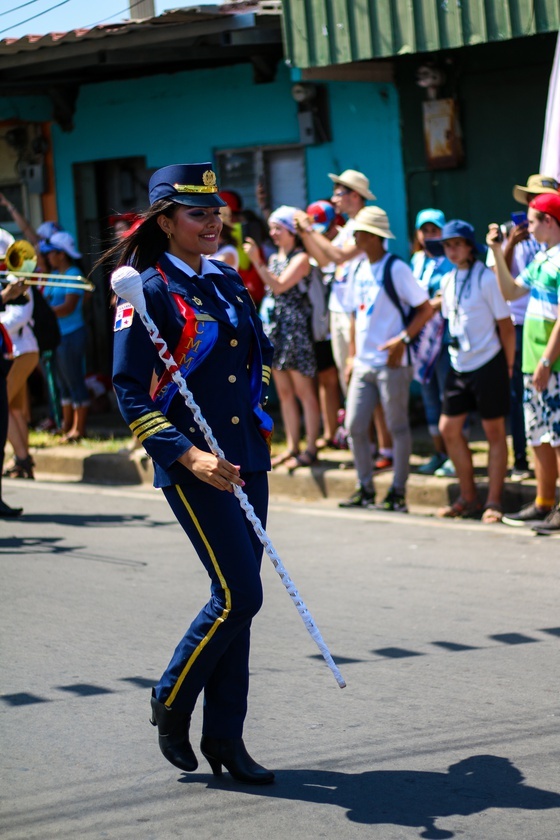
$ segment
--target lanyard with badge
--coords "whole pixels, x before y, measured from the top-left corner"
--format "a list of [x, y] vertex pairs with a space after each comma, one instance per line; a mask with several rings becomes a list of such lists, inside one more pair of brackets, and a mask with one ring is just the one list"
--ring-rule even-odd
[[470, 351], [471, 347], [466, 328], [466, 316], [459, 317], [459, 312], [461, 300], [464, 292], [470, 281], [474, 265], [473, 263], [465, 277], [458, 293], [457, 292], [457, 281], [458, 269], [456, 269], [452, 277], [453, 281], [453, 294], [454, 296], [453, 307], [450, 312], [449, 321], [449, 331], [452, 338], [451, 347], [462, 350], [466, 352]]

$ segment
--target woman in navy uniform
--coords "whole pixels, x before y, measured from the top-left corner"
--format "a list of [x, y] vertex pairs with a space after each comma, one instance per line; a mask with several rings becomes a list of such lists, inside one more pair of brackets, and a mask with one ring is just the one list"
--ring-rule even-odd
[[270, 420], [261, 408], [263, 393], [269, 382], [272, 347], [264, 335], [256, 310], [236, 271], [226, 264], [205, 258], [218, 249], [221, 226], [219, 209], [222, 204], [211, 163], [167, 166], [153, 174], [149, 184], [150, 207], [138, 229], [108, 252], [107, 258], [118, 255], [118, 265], [131, 265], [141, 273], [147, 309], [187, 379], [188, 385], [227, 458], [213, 456], [180, 393], [166, 371], [143, 324], [130, 305], [119, 300], [115, 317], [114, 385], [122, 415], [154, 461], [155, 485], [161, 488], [173, 512], [190, 539], [211, 579], [211, 596], [177, 646], [170, 663], [152, 693], [152, 723], [158, 727], [160, 750], [171, 763], [188, 772], [199, 765], [189, 741], [190, 718], [200, 692], [204, 692], [202, 751], [215, 775], [221, 775], [223, 765], [237, 780], [258, 785], [273, 782], [274, 774], [252, 760], [241, 739], [247, 708], [250, 625], [262, 602], [260, 571], [262, 547], [233, 493], [233, 484], [242, 486], [262, 523], [267, 520]]

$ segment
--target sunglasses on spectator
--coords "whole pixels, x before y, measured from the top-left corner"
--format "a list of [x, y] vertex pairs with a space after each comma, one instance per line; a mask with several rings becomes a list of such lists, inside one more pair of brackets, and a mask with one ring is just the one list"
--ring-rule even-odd
[[349, 189], [338, 189], [334, 191], [333, 192], [333, 197], [341, 197], [350, 193], [352, 191]]

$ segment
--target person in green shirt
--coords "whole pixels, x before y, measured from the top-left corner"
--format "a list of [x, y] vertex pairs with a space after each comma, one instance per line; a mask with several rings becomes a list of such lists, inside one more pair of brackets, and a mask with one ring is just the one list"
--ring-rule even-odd
[[556, 485], [560, 469], [560, 326], [559, 309], [560, 287], [560, 193], [539, 195], [530, 202], [528, 212], [528, 229], [538, 242], [546, 242], [547, 251], [539, 252], [517, 278], [513, 278], [507, 266], [498, 237], [498, 225], [489, 225], [487, 243], [494, 253], [498, 283], [505, 298], [511, 301], [530, 293], [525, 320], [522, 357], [525, 390], [524, 411], [527, 436], [534, 452], [537, 487], [537, 499], [517, 512], [504, 516], [503, 521], [512, 526], [530, 525], [537, 533], [548, 534], [560, 531], [560, 506], [556, 506]]

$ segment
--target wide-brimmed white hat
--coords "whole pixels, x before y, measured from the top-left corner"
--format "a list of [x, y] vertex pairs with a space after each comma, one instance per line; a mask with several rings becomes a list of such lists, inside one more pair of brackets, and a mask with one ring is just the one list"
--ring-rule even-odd
[[348, 169], [338, 175], [329, 172], [328, 177], [335, 183], [344, 186], [351, 190], [356, 192], [365, 199], [371, 200], [375, 200], [375, 196], [369, 189], [370, 183], [368, 178], [361, 172], [352, 169]]
[[389, 220], [386, 212], [378, 206], [369, 206], [361, 209], [354, 218], [354, 232], [359, 231], [364, 231], [384, 238], [395, 239], [394, 235], [391, 231], [389, 225]]

